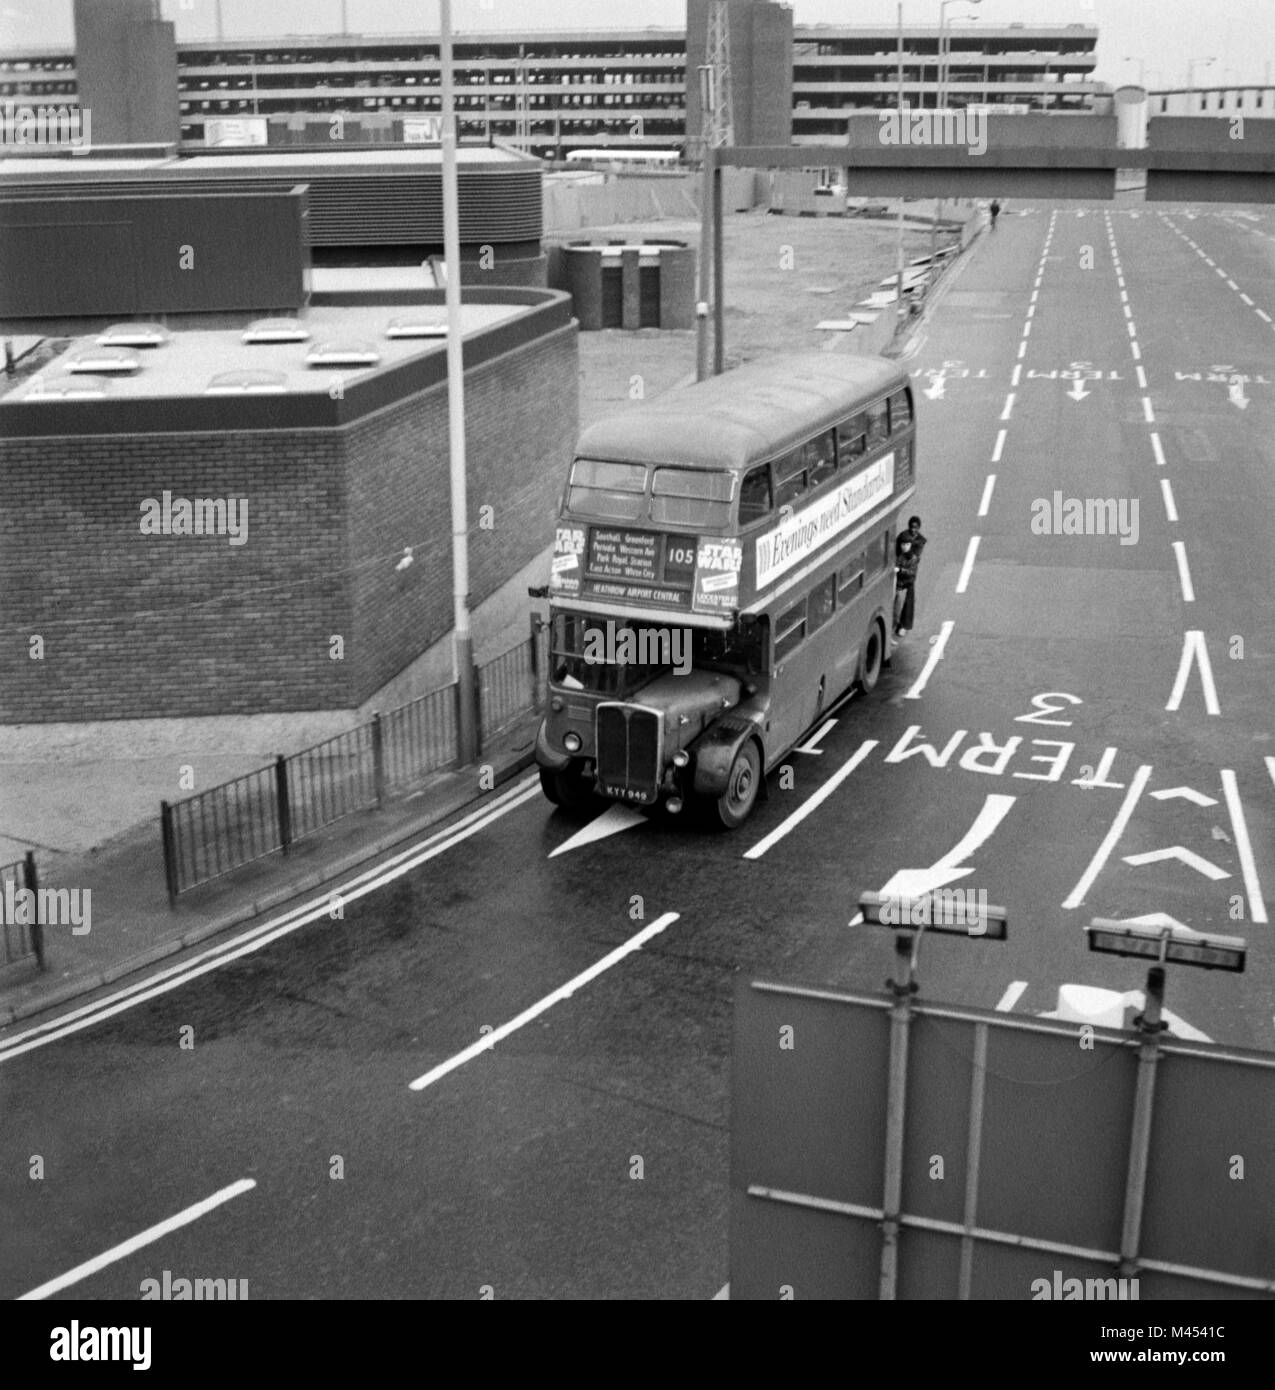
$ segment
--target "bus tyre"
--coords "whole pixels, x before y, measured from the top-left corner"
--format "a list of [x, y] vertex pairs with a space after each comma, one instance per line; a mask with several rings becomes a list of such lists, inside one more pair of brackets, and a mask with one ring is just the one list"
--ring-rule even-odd
[[574, 764], [561, 771], [538, 769], [542, 792], [551, 803], [569, 811], [584, 810], [592, 804], [594, 797], [592, 784]]
[[761, 785], [761, 762], [755, 743], [750, 739], [739, 748], [728, 775], [726, 791], [715, 800], [717, 819], [724, 828], [733, 829], [743, 824], [751, 812]]
[[885, 643], [883, 631], [879, 622], [874, 619], [865, 638], [860, 663], [860, 688], [865, 695], [873, 692], [879, 680], [885, 655]]

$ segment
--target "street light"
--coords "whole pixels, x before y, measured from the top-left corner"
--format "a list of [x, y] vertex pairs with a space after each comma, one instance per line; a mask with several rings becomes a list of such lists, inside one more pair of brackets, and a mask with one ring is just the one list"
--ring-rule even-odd
[[940, 0], [940, 19], [938, 49], [938, 63], [936, 109], [943, 106], [946, 99], [945, 84], [945, 38], [947, 26], [946, 19], [946, 9], [949, 4], [957, 3], [980, 4], [983, 0]]
[[1216, 57], [1193, 57], [1188, 60], [1187, 65], [1187, 87], [1189, 91], [1194, 89], [1194, 68], [1198, 64], [1206, 67], [1216, 62]]

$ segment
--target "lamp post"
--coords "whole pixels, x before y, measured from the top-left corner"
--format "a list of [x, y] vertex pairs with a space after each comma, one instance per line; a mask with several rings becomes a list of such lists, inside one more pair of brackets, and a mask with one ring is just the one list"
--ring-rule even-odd
[[947, 26], [946, 19], [946, 9], [949, 4], [957, 3], [980, 4], [983, 0], [940, 0], [940, 19], [938, 49], [938, 63], [936, 109], [940, 108], [945, 104], [946, 96], [946, 63], [945, 46]]
[[1216, 62], [1216, 57], [1193, 57], [1188, 60], [1187, 65], [1187, 85], [1188, 91], [1194, 90], [1194, 70], [1196, 65], [1208, 66]]
[[441, 138], [444, 241], [450, 480], [454, 617], [453, 642], [455, 674], [458, 691], [457, 730], [458, 759], [462, 765], [474, 761], [478, 752], [475, 678], [469, 608], [468, 540], [463, 360], [456, 127], [452, 64], [451, 0], [440, 0], [440, 86], [442, 125]]

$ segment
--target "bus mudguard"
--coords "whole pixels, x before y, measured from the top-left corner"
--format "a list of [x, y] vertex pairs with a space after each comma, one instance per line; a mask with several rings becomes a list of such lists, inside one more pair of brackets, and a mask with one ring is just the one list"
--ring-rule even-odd
[[547, 721], [541, 720], [536, 738], [535, 756], [538, 766], [548, 771], [561, 772], [566, 770], [573, 760], [571, 755], [552, 748], [547, 740]]
[[727, 787], [729, 772], [741, 747], [750, 737], [755, 738], [761, 752], [762, 746], [760, 726], [752, 720], [735, 714], [730, 714], [714, 722], [692, 746], [691, 750], [694, 754], [694, 769], [693, 788], [696, 794], [715, 797], [723, 794]]

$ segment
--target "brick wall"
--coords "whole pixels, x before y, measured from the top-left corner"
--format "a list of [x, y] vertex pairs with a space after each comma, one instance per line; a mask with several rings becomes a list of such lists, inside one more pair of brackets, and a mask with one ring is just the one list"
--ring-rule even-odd
[[[0, 721], [13, 723], [257, 713], [354, 707], [447, 630], [451, 611], [446, 392], [440, 385], [342, 429], [322, 429], [7, 439], [0, 444]], [[552, 540], [552, 523], [577, 425], [579, 383], [574, 324], [515, 349], [468, 374], [467, 399], [472, 602], [478, 603]], [[232, 547], [227, 536], [142, 535], [140, 503], [167, 490], [177, 497], [247, 497], [248, 542]], [[416, 565], [399, 575], [394, 562], [405, 544], [415, 544]], [[482, 504], [495, 506], [495, 531], [478, 528]], [[329, 638], [345, 638], [344, 661], [330, 659]], [[30, 660], [30, 638], [44, 638], [44, 660]]]
[[[356, 703], [366, 698], [452, 627], [452, 598], [447, 396], [445, 382], [358, 424], [353, 430], [347, 461], [354, 622], [358, 640]], [[479, 604], [552, 542], [554, 521], [578, 427], [578, 332], [573, 324], [467, 373], [465, 389], [470, 606]], [[394, 562], [406, 545], [413, 545], [413, 566], [399, 573]], [[482, 506], [492, 506], [492, 529], [482, 527]]]

